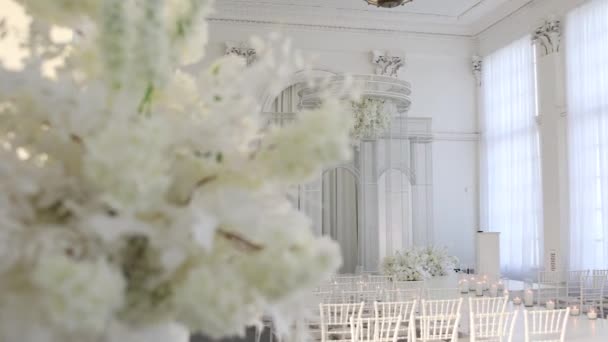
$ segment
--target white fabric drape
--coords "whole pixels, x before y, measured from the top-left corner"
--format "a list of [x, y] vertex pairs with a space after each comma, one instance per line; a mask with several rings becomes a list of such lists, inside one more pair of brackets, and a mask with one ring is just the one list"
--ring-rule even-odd
[[359, 239], [358, 235], [359, 229], [359, 181], [356, 175], [350, 170], [343, 167], [338, 167], [324, 172], [323, 177], [322, 199], [323, 221], [323, 235], [328, 235], [340, 244], [343, 262], [340, 273], [355, 273], [359, 260], [358, 256], [359, 248]]
[[534, 54], [530, 36], [526, 36], [484, 58], [482, 79], [483, 97], [482, 136], [481, 189], [482, 223], [491, 231], [500, 232], [501, 267], [503, 274], [518, 278], [529, 276], [531, 271], [539, 266], [541, 253], [542, 229], [542, 210], [538, 127], [536, 123], [536, 98]]
[[566, 36], [568, 107], [570, 192], [570, 269], [601, 269], [608, 268], [608, 0], [589, 1], [571, 12], [567, 17]]

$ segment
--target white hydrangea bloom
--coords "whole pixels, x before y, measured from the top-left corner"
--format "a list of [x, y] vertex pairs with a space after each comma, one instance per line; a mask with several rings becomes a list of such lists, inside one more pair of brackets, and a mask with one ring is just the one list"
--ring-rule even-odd
[[[300, 183], [322, 168], [350, 157], [350, 116], [338, 101], [328, 99], [321, 108], [302, 114], [301, 119], [286, 128], [267, 130], [265, 119], [261, 114], [260, 89], [280, 91], [291, 74], [306, 67], [302, 57], [292, 50], [290, 42], [272, 38], [269, 45], [255, 42], [259, 60], [248, 68], [241, 57], [222, 57], [204, 72], [182, 69], [181, 64], [195, 62], [204, 54], [211, 0], [151, 0], [47, 1], [21, 0], [37, 29], [24, 46], [30, 53], [22, 70], [0, 70], [0, 245], [6, 246], [0, 254], [0, 339], [4, 342], [89, 342], [82, 335], [106, 334], [107, 323], [129, 329], [174, 321], [217, 338], [242, 332], [267, 312], [287, 326], [300, 310], [304, 295], [338, 268], [340, 257], [336, 243], [312, 236], [310, 220], [291, 205], [285, 192], [289, 185]], [[76, 27], [73, 41], [59, 43], [49, 38], [51, 23]], [[40, 70], [55, 55], [35, 51], [71, 52], [51, 79]], [[122, 341], [110, 334], [93, 340]]]
[[63, 256], [58, 255], [52, 256], [48, 255], [41, 259], [32, 272], [31, 278], [34, 286], [44, 292], [39, 309], [44, 311], [52, 323], [70, 332], [86, 332], [95, 334], [103, 331], [114, 314], [123, 304], [123, 294], [125, 283], [120, 273], [101, 259], [96, 261], [75, 261]]
[[170, 121], [157, 118], [148, 119], [144, 118], [133, 122], [119, 120], [111, 122], [111, 126], [90, 138], [86, 142], [87, 153], [84, 160], [84, 171], [88, 181], [102, 191], [103, 196], [111, 206], [129, 208], [137, 210], [148, 210], [157, 206], [163, 199], [172, 180], [169, 173], [172, 163], [167, 154], [171, 146], [175, 132], [171, 131]]

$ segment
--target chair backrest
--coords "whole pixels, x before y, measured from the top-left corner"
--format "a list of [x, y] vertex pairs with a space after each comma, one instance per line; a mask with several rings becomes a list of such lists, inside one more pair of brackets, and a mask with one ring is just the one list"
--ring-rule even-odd
[[334, 292], [330, 291], [315, 291], [314, 293], [313, 291], [313, 296], [317, 301], [317, 303], [330, 303], [333, 301], [334, 297]]
[[381, 291], [380, 299], [383, 301], [392, 302], [397, 302], [417, 300], [421, 299], [421, 288], [413, 288], [411, 289], [405, 289], [385, 290]]
[[541, 310], [535, 311], [529, 310], [525, 310], [524, 316], [525, 330], [525, 342], [531, 341], [536, 337], [543, 337], [545, 339], [551, 335], [555, 338], [559, 338], [559, 342], [564, 342], [568, 317], [570, 309], [567, 308], [563, 310]]
[[416, 307], [416, 300], [411, 301], [395, 302], [374, 302], [374, 311], [375, 317], [391, 317], [402, 316], [403, 319], [407, 321], [414, 315]]
[[407, 340], [411, 342], [413, 330], [415, 327], [415, 316], [417, 300], [412, 301], [396, 302], [374, 302], [374, 314], [376, 318], [391, 317], [401, 317], [402, 319], [399, 331], [399, 340]]
[[487, 314], [504, 313], [505, 311], [508, 300], [507, 296], [502, 297], [489, 297], [473, 298], [469, 298], [469, 308], [470, 316], [477, 314]]
[[470, 317], [470, 341], [474, 342], [479, 339], [503, 342], [512, 342], [514, 328], [519, 310], [513, 312], [489, 313], [484, 313], [478, 314], [472, 313]]
[[589, 276], [583, 276], [581, 283], [582, 283], [580, 296], [583, 301], [598, 301], [603, 302], [604, 296], [604, 291], [606, 280], [606, 276], [602, 275], [591, 275]]
[[565, 280], [565, 273], [562, 271], [540, 271], [538, 272], [537, 283], [540, 284], [551, 284], [555, 285], [563, 283]]
[[607, 276], [608, 278], [608, 270], [593, 270], [593, 275], [603, 276]]
[[397, 342], [400, 325], [402, 320], [402, 316], [397, 316], [395, 317], [382, 317], [362, 318], [356, 319], [353, 317], [350, 318], [350, 324], [352, 340], [354, 342]]
[[364, 302], [370, 304], [377, 300], [381, 300], [381, 291], [342, 291], [337, 297], [341, 297], [341, 303], [357, 303]]
[[332, 281], [335, 283], [353, 283], [357, 282], [362, 281], [362, 277], [357, 275], [358, 276], [337, 276], [333, 277]]
[[370, 283], [389, 283], [391, 282], [391, 278], [390, 276], [378, 275], [371, 275], [367, 277], [367, 281]]
[[458, 327], [461, 315], [459, 314], [447, 315], [423, 315], [419, 317], [420, 323], [420, 339], [422, 342], [439, 340], [455, 342], [458, 341]]
[[340, 337], [344, 335], [344, 333], [350, 333], [348, 326], [350, 322], [350, 318], [352, 317], [356, 320], [360, 319], [363, 311], [364, 303], [360, 301], [360, 303], [328, 304], [319, 304], [321, 329], [321, 340], [324, 342], [329, 340], [329, 336], [333, 333]]
[[536, 301], [538, 305], [542, 305], [551, 300], [555, 300], [560, 297], [561, 291], [565, 286], [566, 282], [566, 273], [562, 271], [539, 271], [537, 280], [538, 288], [536, 297]]
[[430, 300], [440, 300], [457, 299], [463, 296], [462, 295], [459, 288], [428, 288], [425, 292], [425, 299]]
[[458, 299], [442, 300], [422, 300], [421, 305], [421, 311], [423, 316], [427, 316], [448, 315], [452, 316], [460, 313], [460, 311], [462, 306], [463, 298]]
[[579, 270], [575, 271], [567, 271], [566, 276], [567, 296], [578, 296], [580, 293], [582, 285], [582, 278], [590, 273], [588, 270]]
[[415, 288], [424, 289], [426, 284], [425, 281], [393, 281], [392, 283], [393, 289], [411, 289]]

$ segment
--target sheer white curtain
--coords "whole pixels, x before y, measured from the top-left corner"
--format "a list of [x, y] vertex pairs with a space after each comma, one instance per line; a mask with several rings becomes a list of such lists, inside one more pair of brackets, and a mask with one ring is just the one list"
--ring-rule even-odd
[[542, 212], [538, 130], [536, 122], [536, 98], [534, 52], [529, 35], [484, 58], [482, 83], [483, 93], [482, 136], [481, 189], [482, 221], [487, 229], [501, 233], [501, 266], [503, 274], [513, 277], [523, 278], [540, 265], [542, 233]]
[[608, 0], [589, 1], [568, 14], [566, 29], [566, 41], [568, 101], [570, 196], [571, 200], [570, 209], [571, 218], [570, 227], [570, 265], [571, 269], [608, 268]]

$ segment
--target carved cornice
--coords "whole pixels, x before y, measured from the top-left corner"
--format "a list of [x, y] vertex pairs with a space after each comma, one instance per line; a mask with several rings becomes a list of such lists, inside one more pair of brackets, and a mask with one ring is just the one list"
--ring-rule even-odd
[[[372, 6], [361, 6], [359, 0], [311, 0], [307, 1], [293, 0], [216, 0], [216, 10], [209, 20], [213, 22], [224, 22], [291, 27], [302, 29], [333, 30], [359, 32], [427, 34], [454, 37], [472, 38], [503, 19], [524, 8], [531, 0], [510, 0], [508, 6], [498, 6], [499, 0], [478, 1], [469, 1], [461, 7], [461, 11], [448, 11], [432, 8], [419, 11], [415, 9], [408, 9], [408, 6], [388, 10], [378, 9]], [[556, 0], [544, 0], [552, 2]]]
[[405, 65], [404, 57], [399, 56], [395, 56], [387, 52], [385, 52], [376, 50], [372, 52], [372, 62], [376, 67], [375, 74], [377, 75], [394, 77], [398, 77], [400, 69]]
[[561, 42], [561, 22], [556, 19], [550, 19], [546, 20], [544, 24], [536, 29], [534, 33], [532, 38], [538, 47], [541, 54], [543, 56], [554, 53], [559, 51], [560, 46]]
[[226, 50], [225, 55], [235, 55], [246, 59], [247, 65], [251, 64], [255, 61], [256, 57], [256, 53], [255, 49], [251, 48], [247, 43], [226, 42]]
[[476, 55], [472, 57], [472, 71], [479, 86], [481, 85], [482, 75], [482, 68], [483, 62], [481, 57]]

